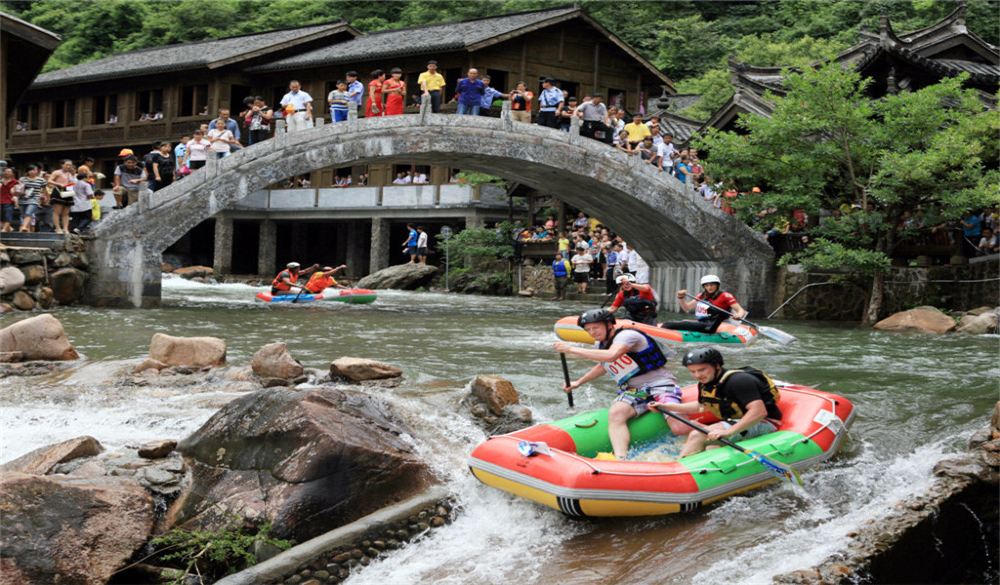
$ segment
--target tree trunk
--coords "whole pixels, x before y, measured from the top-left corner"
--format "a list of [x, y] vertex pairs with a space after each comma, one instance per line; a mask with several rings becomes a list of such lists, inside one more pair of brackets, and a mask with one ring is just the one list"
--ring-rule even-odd
[[872, 286], [870, 295], [862, 322], [863, 325], [870, 326], [878, 321], [884, 299], [885, 283], [885, 272], [879, 271], [874, 274]]

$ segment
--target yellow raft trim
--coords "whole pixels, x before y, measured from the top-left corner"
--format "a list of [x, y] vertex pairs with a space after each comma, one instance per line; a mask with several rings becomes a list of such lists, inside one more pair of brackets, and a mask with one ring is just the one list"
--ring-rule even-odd
[[[672, 514], [681, 512], [681, 504], [671, 503], [641, 502], [622, 500], [608, 500], [580, 499], [578, 502], [579, 508], [586, 516], [597, 517], [652, 516]], [[472, 468], [472, 472], [479, 480], [485, 484], [565, 513], [560, 506], [556, 496], [545, 491], [522, 484], [476, 468]]]
[[575, 326], [569, 327], [565, 327], [557, 325], [555, 328], [557, 336], [562, 340], [568, 342], [591, 344], [596, 343], [593, 337], [583, 329]]

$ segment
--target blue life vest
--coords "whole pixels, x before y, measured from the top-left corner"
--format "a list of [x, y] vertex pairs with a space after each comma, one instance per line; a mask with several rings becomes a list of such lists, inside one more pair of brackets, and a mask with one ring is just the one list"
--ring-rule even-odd
[[[648, 373], [661, 368], [667, 364], [667, 357], [653, 338], [639, 330], [630, 328], [621, 328], [614, 333], [611, 338], [601, 344], [601, 349], [606, 349], [610, 347], [619, 333], [626, 330], [632, 330], [643, 336], [647, 342], [647, 347], [640, 351], [630, 351], [626, 353], [631, 362], [634, 363], [634, 367], [626, 360], [619, 359], [623, 364], [612, 363], [611, 368], [605, 367], [620, 385], [624, 385], [627, 381], [633, 377]], [[625, 375], [618, 375], [613, 369], [621, 369], [623, 365], [630, 370], [622, 373]]]
[[555, 277], [564, 277], [568, 276], [568, 272], [565, 260], [555, 260], [552, 264], [553, 273]]

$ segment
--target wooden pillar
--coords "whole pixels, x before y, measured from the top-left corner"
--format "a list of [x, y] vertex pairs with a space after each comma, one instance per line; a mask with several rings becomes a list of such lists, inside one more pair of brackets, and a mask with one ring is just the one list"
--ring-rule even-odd
[[213, 269], [216, 275], [221, 275], [230, 274], [232, 270], [233, 222], [232, 218], [221, 215], [215, 216], [214, 240], [213, 263]]
[[636, 113], [642, 111], [642, 75], [640, 72], [637, 76], [637, 82], [635, 94], [636, 96], [636, 109], [633, 111]]
[[558, 54], [557, 60], [561, 63], [564, 59], [564, 50], [565, 42], [564, 44], [565, 32], [565, 27], [560, 27], [559, 35]]
[[276, 223], [272, 220], [261, 220], [259, 231], [258, 256], [258, 275], [262, 277], [269, 277], [275, 275], [276, 264], [277, 232]]
[[593, 65], [593, 95], [599, 95], [600, 91], [599, 74], [599, 67], [600, 61], [599, 57], [600, 53], [600, 43], [599, 41], [594, 44]]
[[557, 233], [566, 231], [566, 205], [561, 199], [557, 201]]
[[534, 84], [528, 83], [527, 76], [527, 65], [528, 45], [526, 37], [522, 37], [520, 62], [519, 67], [520, 80], [525, 82], [528, 90], [534, 91]]

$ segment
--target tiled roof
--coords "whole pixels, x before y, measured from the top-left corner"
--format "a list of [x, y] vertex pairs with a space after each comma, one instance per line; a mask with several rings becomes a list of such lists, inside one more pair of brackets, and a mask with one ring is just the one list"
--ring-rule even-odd
[[484, 18], [474, 20], [425, 26], [367, 34], [345, 42], [315, 50], [251, 68], [250, 71], [273, 71], [344, 62], [359, 61], [403, 55], [424, 54], [447, 50], [466, 49], [498, 37], [544, 24], [551, 20], [574, 16], [582, 12], [578, 9], [569, 7]]
[[351, 29], [343, 22], [336, 22], [198, 42], [156, 47], [119, 54], [40, 75], [33, 84], [32, 89], [89, 81], [101, 80], [182, 70], [209, 66], [214, 63], [235, 60], [273, 48], [277, 49], [286, 44]]

